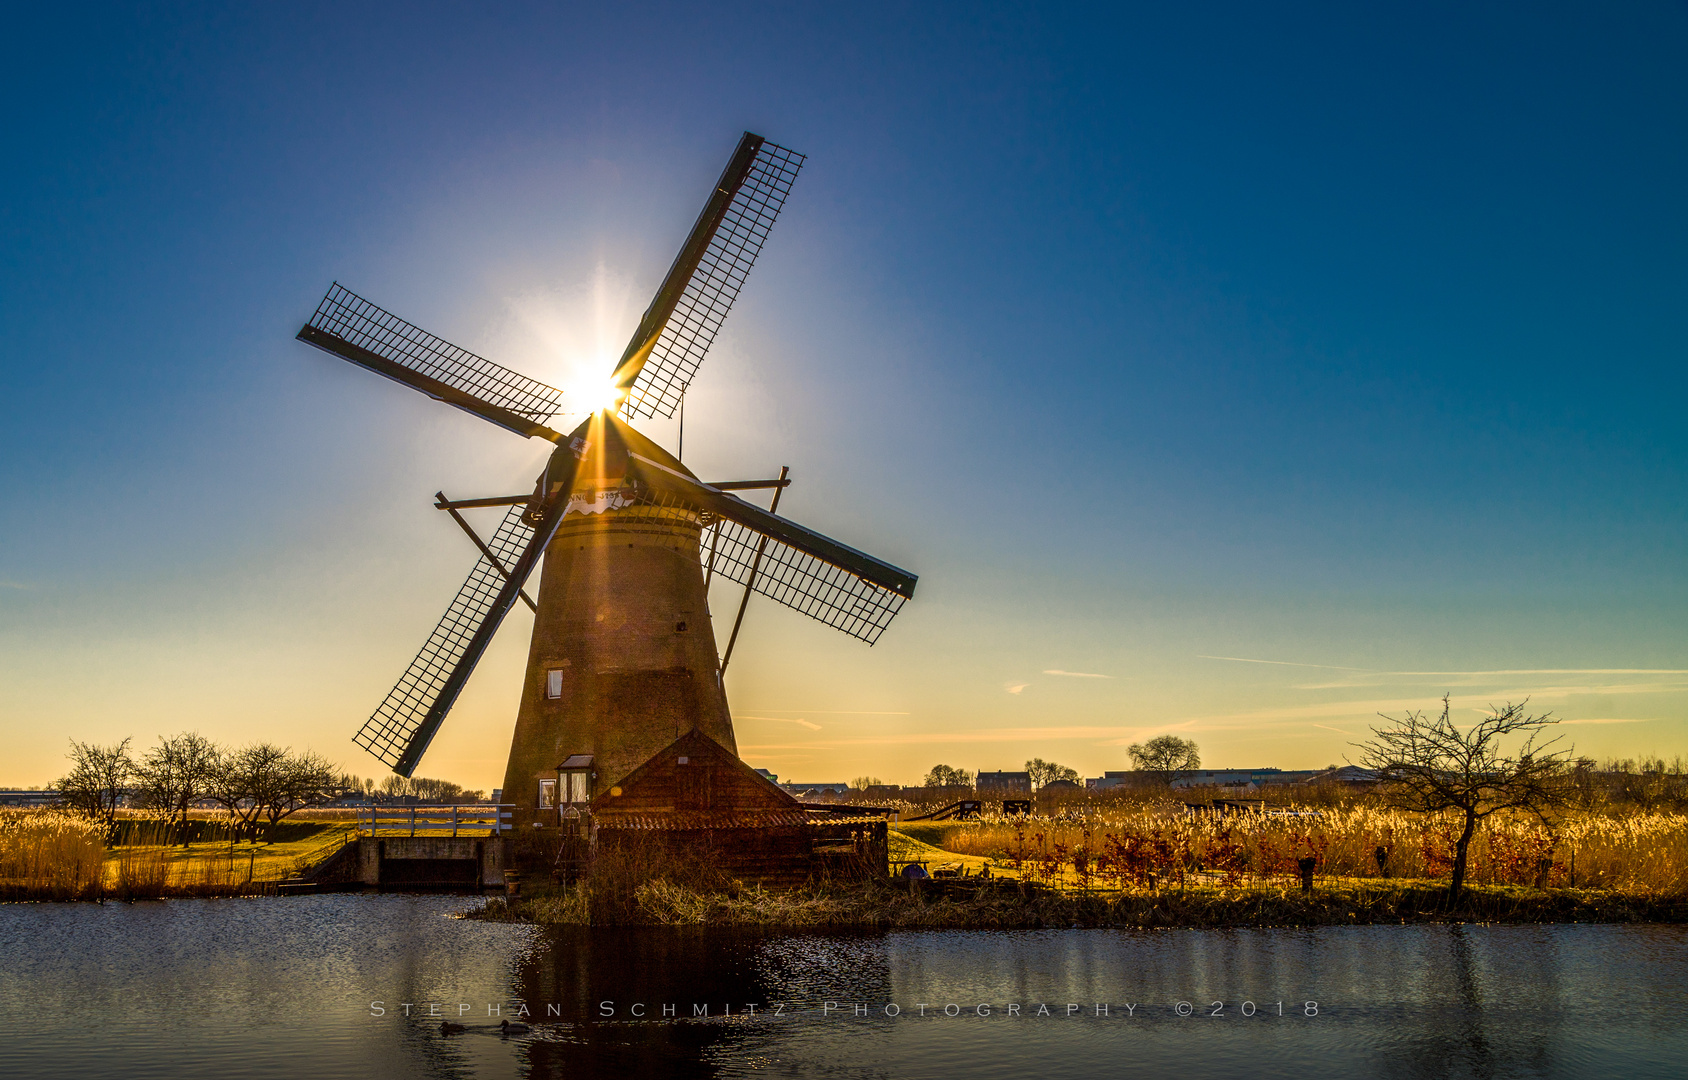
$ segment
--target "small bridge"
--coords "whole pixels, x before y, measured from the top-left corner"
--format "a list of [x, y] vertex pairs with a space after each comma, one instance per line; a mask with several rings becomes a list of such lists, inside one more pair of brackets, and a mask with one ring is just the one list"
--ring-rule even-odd
[[513, 804], [462, 804], [448, 805], [373, 806], [358, 809], [356, 837], [297, 881], [283, 885], [282, 892], [309, 892], [367, 888], [404, 891], [473, 891], [504, 887], [504, 872], [510, 865]]
[[503, 836], [511, 833], [514, 804], [460, 804], [452, 805], [412, 804], [404, 806], [368, 806], [357, 809], [357, 828], [359, 836], [435, 836]]

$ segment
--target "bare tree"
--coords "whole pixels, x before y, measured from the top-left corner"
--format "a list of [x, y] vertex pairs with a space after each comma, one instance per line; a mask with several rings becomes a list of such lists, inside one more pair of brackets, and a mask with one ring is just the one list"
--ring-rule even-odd
[[216, 778], [222, 766], [222, 752], [217, 746], [198, 734], [192, 732], [162, 739], [159, 746], [148, 752], [136, 769], [142, 799], [145, 805], [165, 812], [184, 845], [188, 844], [188, 815], [192, 805], [212, 794]]
[[1039, 789], [1050, 783], [1060, 780], [1066, 780], [1077, 783], [1080, 777], [1076, 770], [1035, 757], [1024, 764], [1034, 789]]
[[459, 801], [463, 797], [464, 789], [453, 781], [425, 778], [413, 778], [410, 783], [410, 793], [423, 801], [443, 803]]
[[115, 819], [116, 811], [134, 779], [135, 765], [128, 751], [130, 739], [126, 738], [119, 743], [108, 747], [71, 740], [72, 771], [55, 785], [63, 800], [75, 810], [102, 824], [106, 840], [110, 840], [115, 833]]
[[211, 794], [226, 810], [237, 830], [255, 839], [257, 822], [269, 804], [278, 794], [287, 751], [270, 743], [258, 743], [243, 748], [226, 756], [214, 779]]
[[321, 805], [337, 797], [342, 791], [340, 774], [324, 759], [312, 752], [295, 753], [270, 743], [256, 743], [227, 756], [213, 786], [212, 796], [223, 805], [241, 831], [256, 839], [258, 822], [266, 822], [268, 835], [277, 823], [298, 810]]
[[322, 805], [339, 795], [338, 778], [332, 764], [313, 752], [307, 751], [299, 754], [284, 752], [276, 779], [263, 801], [263, 811], [271, 831], [284, 818], [299, 810]]
[[1201, 762], [1197, 744], [1193, 741], [1169, 734], [1127, 747], [1127, 752], [1137, 770], [1156, 776], [1168, 785], [1200, 768]]
[[973, 783], [973, 774], [969, 771], [940, 764], [933, 766], [924, 779], [924, 786], [931, 788], [954, 787], [971, 787]]
[[869, 776], [858, 776], [851, 781], [851, 788], [858, 790], [863, 790], [870, 787], [883, 785], [883, 781], [877, 777]]
[[[1574, 794], [1566, 776], [1571, 750], [1551, 751], [1558, 738], [1538, 745], [1537, 739], [1545, 727], [1559, 722], [1546, 713], [1532, 717], [1523, 711], [1527, 701], [1490, 709], [1491, 715], [1464, 731], [1452, 723], [1449, 698], [1444, 696], [1442, 713], [1432, 720], [1416, 710], [1399, 719], [1383, 716], [1392, 726], [1372, 729], [1374, 737], [1361, 745], [1360, 764], [1388, 783], [1387, 796], [1396, 807], [1426, 812], [1457, 810], [1463, 813], [1463, 827], [1456, 844], [1449, 898], [1450, 906], [1458, 901], [1465, 881], [1469, 846], [1479, 822], [1495, 812], [1510, 808], [1527, 810], [1541, 816], [1552, 807], [1565, 804]], [[1500, 743], [1521, 733], [1524, 737], [1515, 754], [1504, 754]]]

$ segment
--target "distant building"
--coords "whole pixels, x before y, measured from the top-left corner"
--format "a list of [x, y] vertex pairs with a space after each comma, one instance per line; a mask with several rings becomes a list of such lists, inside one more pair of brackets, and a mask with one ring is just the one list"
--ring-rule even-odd
[[[1251, 790], [1267, 786], [1303, 782], [1316, 775], [1314, 770], [1284, 770], [1273, 768], [1254, 768], [1250, 769], [1230, 769], [1198, 770], [1180, 774], [1170, 785], [1174, 790], [1200, 786], [1216, 786], [1240, 790]], [[1162, 774], [1137, 770], [1107, 771], [1102, 777], [1084, 780], [1084, 787], [1090, 791], [1099, 792], [1124, 786], [1147, 785], [1158, 785], [1164, 782]]]
[[789, 793], [799, 798], [834, 798], [841, 797], [851, 792], [848, 782], [808, 783], [788, 782], [779, 786]]
[[0, 806], [19, 807], [38, 807], [50, 805], [58, 801], [59, 793], [53, 789], [12, 789], [10, 790], [0, 790]]
[[1065, 779], [1058, 779], [1045, 784], [1039, 788], [1039, 794], [1051, 793], [1074, 792], [1083, 790], [1077, 782]]
[[989, 772], [981, 771], [977, 774], [976, 789], [981, 796], [1010, 797], [1030, 794], [1032, 789], [1029, 772]]
[[1335, 783], [1353, 786], [1364, 786], [1378, 783], [1379, 779], [1375, 771], [1363, 769], [1357, 766], [1349, 765], [1333, 769], [1321, 771], [1307, 776], [1302, 782], [1309, 784]]
[[1173, 789], [1180, 789], [1201, 786], [1215, 786], [1243, 790], [1249, 790], [1268, 785], [1300, 782], [1314, 775], [1316, 771], [1287, 771], [1274, 768], [1256, 768], [1250, 769], [1198, 770], [1182, 774], [1170, 784]]
[[902, 796], [904, 789], [898, 785], [890, 784], [881, 784], [879, 785], [870, 785], [862, 790], [862, 795], [869, 800], [877, 800], [896, 799]]

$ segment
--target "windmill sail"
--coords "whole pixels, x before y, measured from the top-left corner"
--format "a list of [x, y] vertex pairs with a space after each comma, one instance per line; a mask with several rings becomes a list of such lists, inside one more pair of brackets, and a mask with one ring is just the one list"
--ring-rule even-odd
[[700, 554], [710, 573], [741, 585], [750, 585], [752, 590], [871, 645], [888, 626], [908, 597], [903, 594], [884, 588], [846, 568], [723, 517], [705, 535]]
[[430, 731], [414, 753], [410, 753], [429, 715], [439, 701], [448, 678], [462, 660], [476, 629], [485, 621], [508, 577], [506, 572], [518, 562], [532, 531], [523, 521], [525, 506], [511, 506], [487, 546], [495, 559], [482, 555], [422, 648], [391, 691], [355, 736], [353, 740], [396, 771], [404, 757], [418, 758], [434, 732]]
[[524, 436], [539, 436], [558, 442], [559, 434], [545, 425], [561, 408], [562, 392], [460, 348], [413, 325], [334, 283], [308, 323], [298, 332], [298, 339]]
[[511, 506], [483, 554], [427, 641], [383, 702], [353, 739], [399, 774], [410, 777], [502, 621], [520, 595], [521, 589], [561, 522], [572, 483], [575, 461], [567, 447], [557, 450], [548, 469], [549, 493], [536, 528], [526, 523], [527, 506]]
[[627, 395], [621, 411], [627, 417], [672, 417], [685, 391], [728, 314], [777, 217], [805, 158], [747, 131], [628, 346], [613, 376], [614, 384]]
[[644, 486], [642, 501], [683, 512], [706, 514], [713, 522], [699, 549], [707, 574], [722, 576], [872, 645], [914, 592], [917, 576], [685, 475], [635, 450], [630, 457]]

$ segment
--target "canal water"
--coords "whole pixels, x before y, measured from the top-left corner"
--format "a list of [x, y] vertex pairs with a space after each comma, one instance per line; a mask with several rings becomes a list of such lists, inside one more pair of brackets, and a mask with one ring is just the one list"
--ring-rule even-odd
[[[784, 933], [639, 929], [586, 932], [479, 923], [450, 916], [479, 901], [460, 897], [328, 895], [282, 899], [0, 905], [0, 1077], [228, 1078], [233, 1077], [974, 1077], [1682, 1077], [1688, 1068], [1688, 927], [1603, 925], [1354, 927], [1307, 930]], [[503, 1018], [529, 1027], [505, 1034]]]

